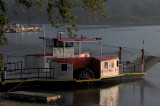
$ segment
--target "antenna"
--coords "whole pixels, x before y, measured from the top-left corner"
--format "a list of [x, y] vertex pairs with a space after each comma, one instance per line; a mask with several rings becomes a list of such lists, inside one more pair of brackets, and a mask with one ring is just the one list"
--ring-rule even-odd
[[143, 41], [143, 51], [144, 49], [144, 39]]

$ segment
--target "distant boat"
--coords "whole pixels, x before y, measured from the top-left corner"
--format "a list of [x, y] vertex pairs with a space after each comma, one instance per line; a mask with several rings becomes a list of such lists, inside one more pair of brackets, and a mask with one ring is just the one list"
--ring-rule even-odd
[[10, 25], [9, 26], [5, 28], [5, 32], [8, 33], [15, 33], [28, 32], [32, 32], [43, 31], [43, 28], [42, 27], [32, 26], [25, 26], [21, 25], [18, 23]]

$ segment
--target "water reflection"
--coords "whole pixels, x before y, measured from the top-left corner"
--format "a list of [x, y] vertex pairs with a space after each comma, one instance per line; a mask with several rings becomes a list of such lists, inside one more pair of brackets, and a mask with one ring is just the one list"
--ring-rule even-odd
[[124, 83], [116, 85], [114, 85], [107, 87], [102, 85], [101, 87], [89, 89], [84, 89], [67, 92], [59, 92], [61, 93], [62, 101], [66, 104], [70, 105], [91, 106], [119, 106], [134, 105], [129, 103], [135, 102], [138, 106], [143, 106], [144, 102], [144, 79], [141, 79], [141, 80], [134, 82]]
[[99, 102], [100, 100], [99, 104], [102, 106], [118, 106], [118, 102], [120, 93], [119, 91], [121, 90], [119, 90], [122, 85], [123, 87], [122, 83], [121, 85], [117, 85], [109, 88], [101, 89], [100, 90], [100, 98]]

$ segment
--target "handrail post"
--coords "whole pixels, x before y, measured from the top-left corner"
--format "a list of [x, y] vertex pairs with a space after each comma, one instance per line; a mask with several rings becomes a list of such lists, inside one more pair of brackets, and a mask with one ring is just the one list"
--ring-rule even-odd
[[22, 78], [22, 61], [20, 61], [21, 63], [21, 80]]
[[135, 72], [135, 63], [134, 65], [134, 74]]
[[123, 74], [124, 72], [124, 62], [123, 64]]
[[38, 69], [38, 80], [39, 78], [39, 67]]
[[51, 73], [51, 68], [49, 69], [50, 75], [50, 80], [52, 78]]
[[46, 74], [46, 80], [47, 78], [47, 70], [45, 68]]

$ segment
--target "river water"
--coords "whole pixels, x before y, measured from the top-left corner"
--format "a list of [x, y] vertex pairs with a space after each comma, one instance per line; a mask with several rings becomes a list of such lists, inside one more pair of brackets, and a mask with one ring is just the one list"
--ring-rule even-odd
[[[75, 90], [53, 91], [53, 92], [61, 95], [64, 103], [70, 105], [96, 106], [154, 106], [159, 106], [160, 104], [159, 97], [160, 99], [160, 78], [159, 80], [160, 72], [160, 62], [148, 70], [146, 76], [141, 80], [124, 83], [108, 86], [102, 85], [94, 88], [80, 89]], [[103, 51], [104, 55], [117, 55], [120, 46], [123, 48], [122, 53], [123, 53], [122, 57], [122, 61], [133, 60], [137, 57], [141, 55], [141, 50], [144, 46], [146, 56], [148, 55], [160, 56], [160, 26], [138, 26], [126, 27], [93, 25], [80, 25], [78, 34], [84, 36], [93, 38], [97, 37], [101, 37], [103, 41]], [[4, 62], [17, 61], [24, 58], [22, 57], [27, 54], [43, 53], [43, 40], [39, 39], [39, 37], [43, 36], [43, 32], [33, 32], [29, 33], [17, 33], [19, 34], [10, 33], [6, 34], [9, 42], [8, 46], [1, 46], [0, 52], [4, 54], [5, 59]], [[58, 30], [54, 29], [48, 25], [44, 25], [46, 30], [46, 37], [55, 37]], [[99, 48], [97, 44], [92, 44], [87, 47], [91, 48], [89, 49], [84, 48], [84, 51], [87, 50], [92, 52], [91, 56], [97, 54], [98, 48]], [[64, 36], [67, 34], [64, 32]], [[142, 43], [144, 39], [144, 44]]]

